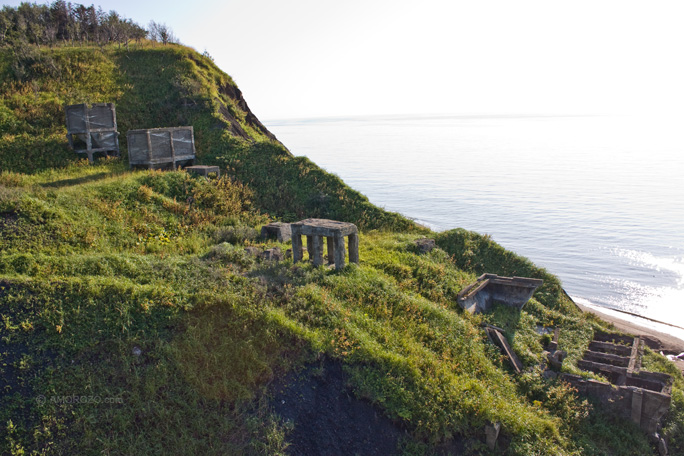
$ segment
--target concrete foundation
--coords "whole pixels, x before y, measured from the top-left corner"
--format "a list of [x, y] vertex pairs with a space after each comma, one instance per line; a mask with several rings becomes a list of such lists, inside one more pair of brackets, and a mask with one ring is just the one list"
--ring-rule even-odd
[[210, 173], [215, 173], [216, 177], [220, 177], [220, 168], [217, 166], [195, 165], [193, 166], [188, 166], [184, 169], [188, 172], [201, 175], [208, 178]]
[[643, 351], [643, 342], [639, 337], [635, 337], [597, 332], [582, 360], [578, 361], [578, 367], [601, 375], [607, 378], [609, 382], [601, 382], [570, 374], [563, 374], [562, 378], [578, 389], [580, 393], [593, 396], [620, 415], [631, 420], [652, 436], [657, 433], [659, 421], [670, 408], [672, 378], [666, 374], [640, 370]]

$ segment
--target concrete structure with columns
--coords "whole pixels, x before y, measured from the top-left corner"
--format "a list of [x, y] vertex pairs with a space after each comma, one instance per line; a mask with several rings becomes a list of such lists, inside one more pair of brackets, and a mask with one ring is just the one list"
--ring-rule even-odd
[[344, 237], [348, 235], [349, 262], [358, 263], [359, 259], [358, 247], [359, 243], [358, 232], [356, 225], [349, 223], [325, 219], [307, 219], [291, 224], [291, 228], [293, 259], [294, 263], [303, 260], [303, 249], [301, 236], [307, 236], [307, 249], [311, 260], [315, 266], [323, 265], [323, 237], [327, 238], [328, 263], [334, 263], [336, 269], [342, 269], [345, 265], [345, 244]]

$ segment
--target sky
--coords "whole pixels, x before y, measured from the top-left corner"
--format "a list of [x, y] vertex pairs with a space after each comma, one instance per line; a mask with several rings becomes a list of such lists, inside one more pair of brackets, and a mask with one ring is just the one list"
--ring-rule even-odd
[[[183, 44], [208, 52], [222, 70], [234, 77], [252, 110], [261, 120], [334, 116], [430, 114], [482, 115], [503, 114], [681, 114], [684, 103], [684, 13], [684, 1], [579, 0], [567, 1], [423, 0], [225, 0], [165, 1], [103, 0], [94, 4], [106, 11], [114, 10], [146, 27], [151, 20], [168, 25]], [[5, 1], [5, 5], [16, 6], [21, 2]]]

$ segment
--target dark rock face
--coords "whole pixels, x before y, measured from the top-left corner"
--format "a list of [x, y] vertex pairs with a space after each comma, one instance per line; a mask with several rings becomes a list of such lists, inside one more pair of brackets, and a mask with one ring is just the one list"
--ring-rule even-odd
[[294, 424], [294, 428], [287, 438], [290, 445], [288, 454], [305, 456], [316, 455], [378, 455], [388, 456], [398, 454], [398, 444], [403, 432], [388, 418], [384, 416], [368, 402], [355, 398], [346, 385], [346, 377], [340, 363], [326, 360], [321, 367], [311, 366], [296, 374], [288, 376], [279, 384], [274, 385], [273, 408], [278, 415]]
[[[245, 121], [248, 125], [266, 136], [270, 139], [277, 141], [277, 139], [259, 120], [251, 111], [246, 102], [239, 88], [230, 84], [225, 84], [218, 89], [221, 94], [226, 95], [234, 100], [239, 108], [246, 113]], [[242, 138], [250, 140], [252, 139], [225, 106], [221, 106], [220, 112], [226, 120], [231, 126], [231, 133]]]

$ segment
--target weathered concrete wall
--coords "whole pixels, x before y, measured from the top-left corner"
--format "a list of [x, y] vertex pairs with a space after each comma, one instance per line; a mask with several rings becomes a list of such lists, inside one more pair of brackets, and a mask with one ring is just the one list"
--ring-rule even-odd
[[655, 434], [658, 429], [658, 424], [663, 415], [669, 410], [671, 399], [669, 394], [641, 388], [634, 386], [618, 386], [570, 374], [563, 374], [562, 378], [576, 388], [579, 393], [597, 398], [603, 404], [618, 414], [633, 421], [649, 434]]
[[649, 434], [655, 434], [658, 430], [658, 424], [663, 415], [670, 409], [672, 378], [666, 374], [644, 371], [640, 370], [643, 351], [643, 341], [637, 337], [597, 332], [582, 360], [578, 361], [578, 368], [605, 376], [610, 383], [596, 381], [569, 374], [563, 374], [562, 378], [578, 389], [580, 393], [591, 395], [618, 414], [633, 421]]
[[538, 279], [515, 277], [512, 278], [499, 276], [492, 274], [483, 274], [476, 282], [470, 285], [460, 292], [457, 297], [457, 301], [462, 308], [471, 313], [488, 312], [495, 301], [521, 309], [533, 295], [535, 290], [543, 284], [543, 280]]

